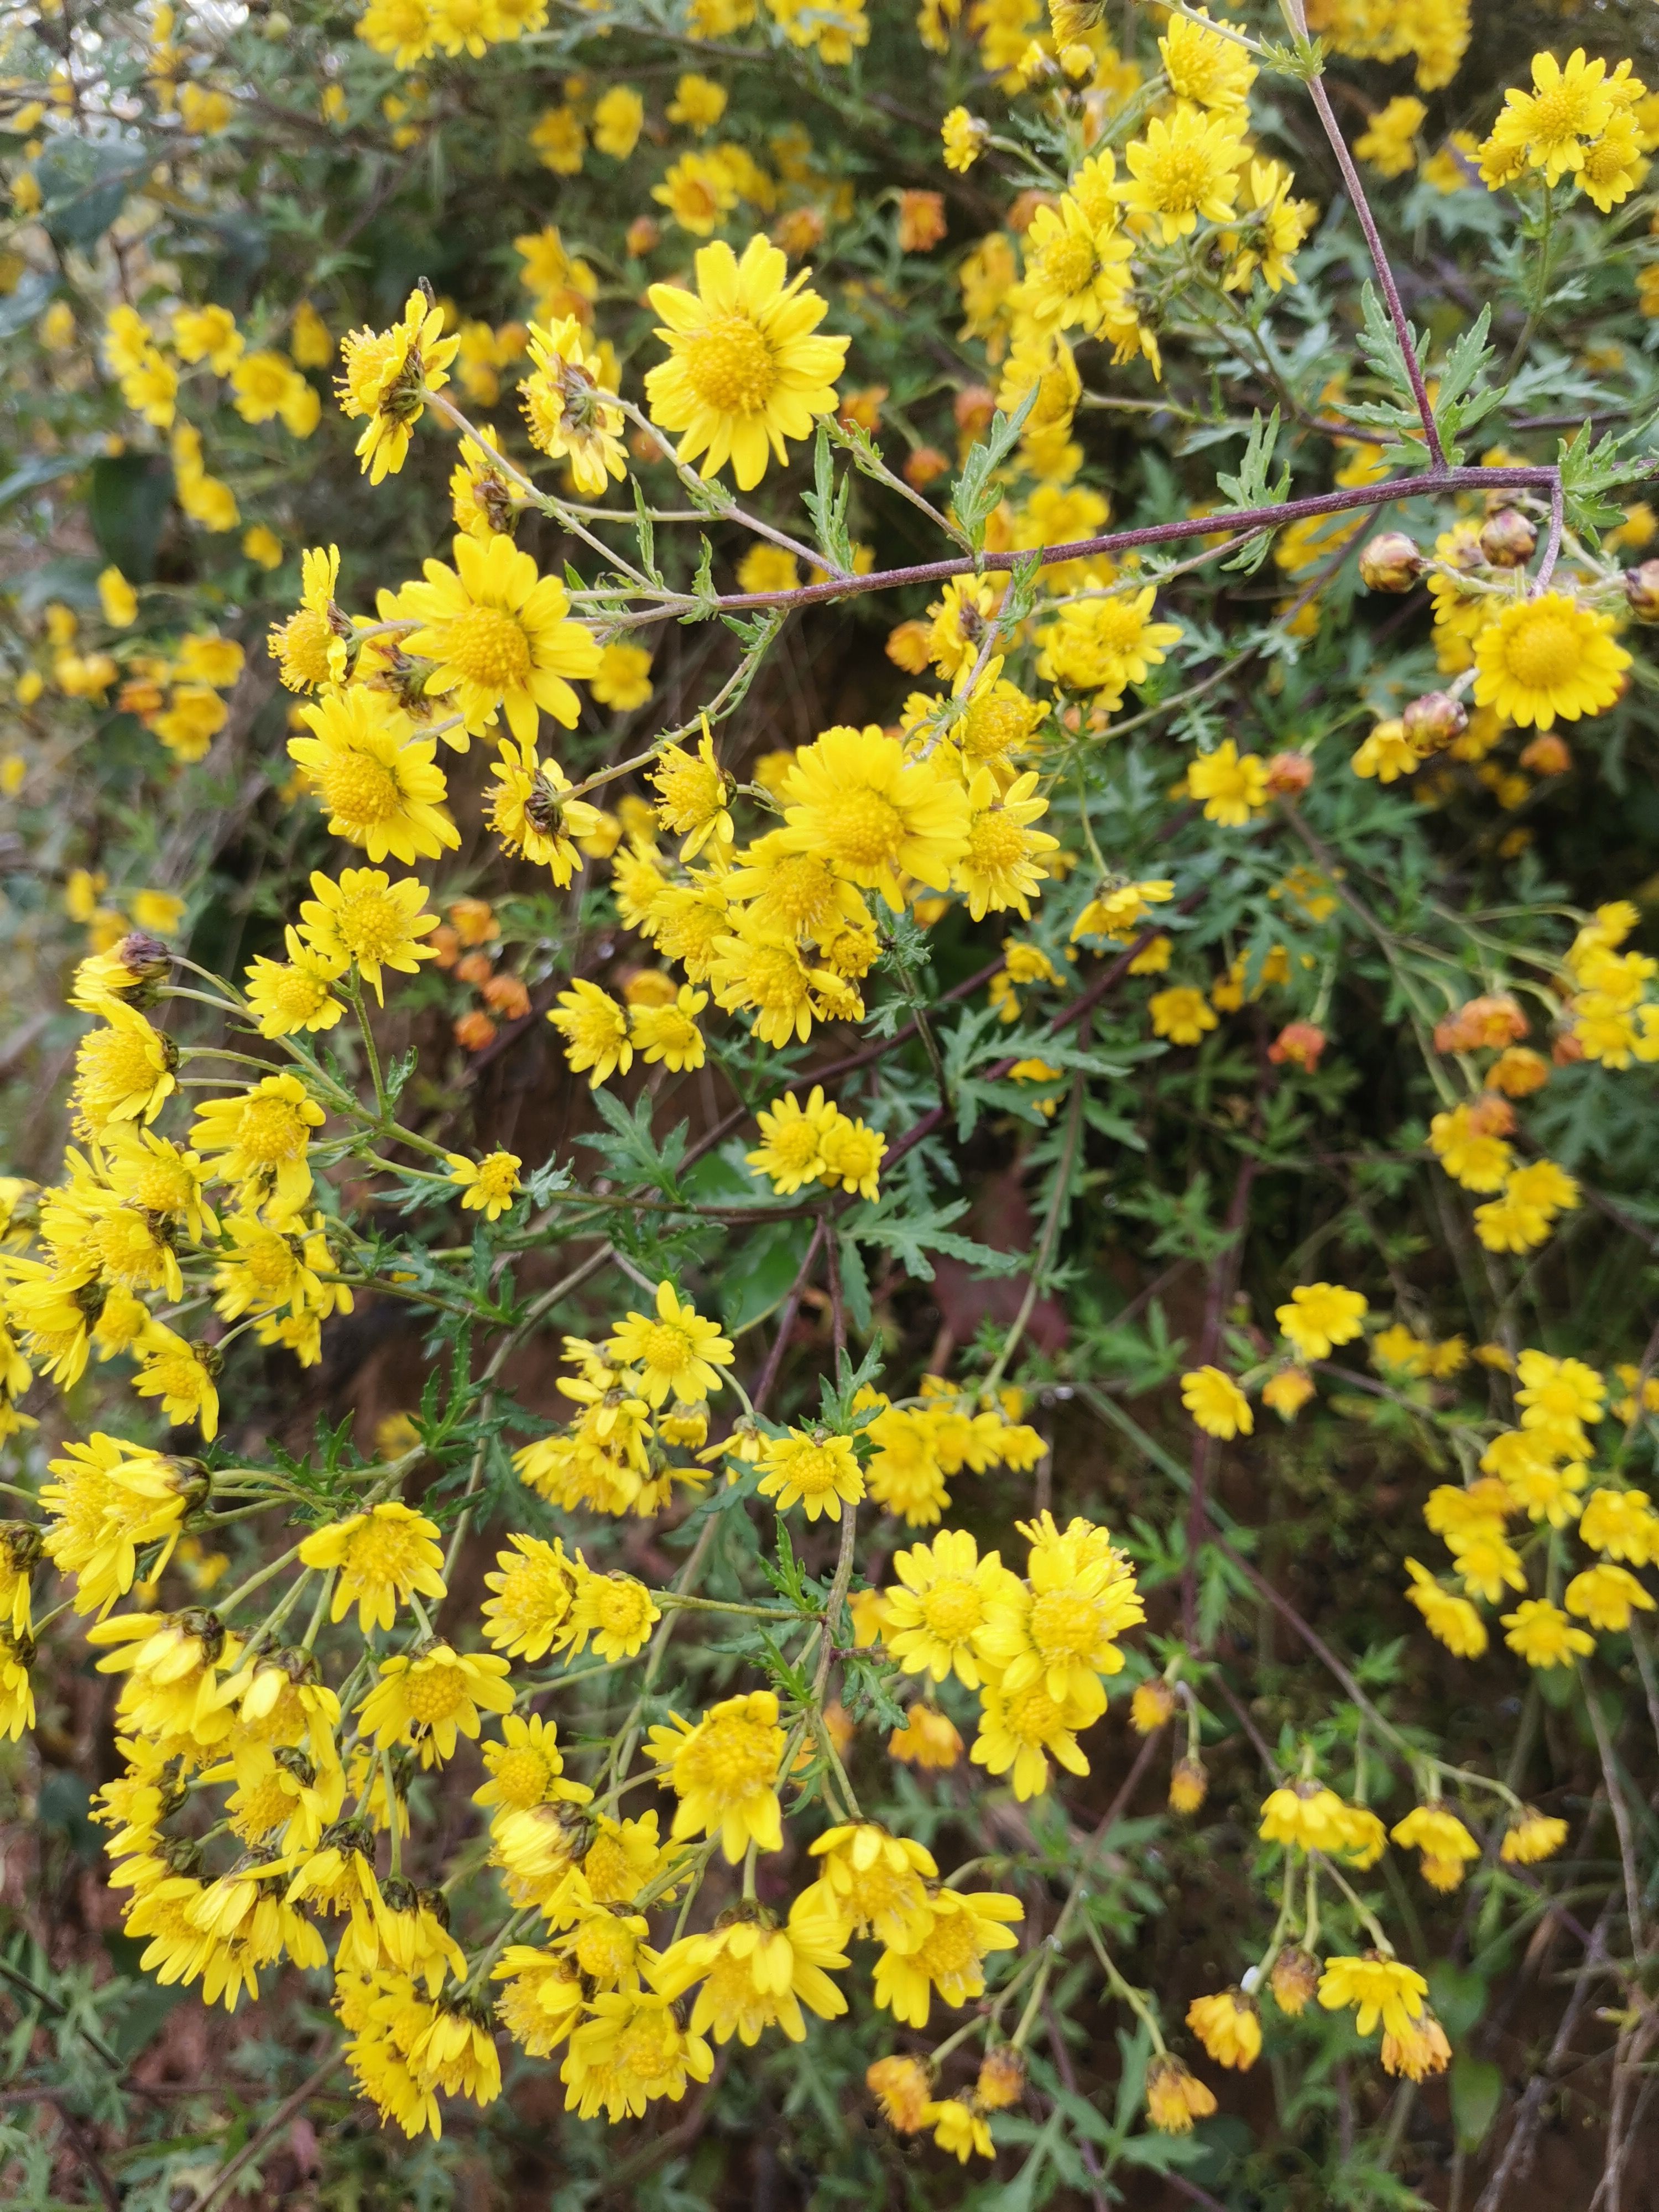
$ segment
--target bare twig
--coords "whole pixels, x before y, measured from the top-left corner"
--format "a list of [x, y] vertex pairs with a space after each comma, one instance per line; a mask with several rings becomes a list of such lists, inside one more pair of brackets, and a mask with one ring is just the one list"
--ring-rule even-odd
[[302, 2110], [311, 2099], [323, 2087], [344, 2060], [344, 2050], [337, 2048], [276, 2110], [270, 2118], [218, 2172], [205, 2191], [193, 2200], [190, 2212], [205, 2212], [225, 2196], [238, 2176]]

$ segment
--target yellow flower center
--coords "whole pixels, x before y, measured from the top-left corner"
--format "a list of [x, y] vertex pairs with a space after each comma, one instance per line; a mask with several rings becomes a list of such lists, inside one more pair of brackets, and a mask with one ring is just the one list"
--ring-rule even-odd
[[838, 1464], [836, 1455], [827, 1449], [816, 1446], [809, 1446], [796, 1452], [788, 1461], [787, 1471], [789, 1479], [804, 1496], [822, 1496], [834, 1490], [837, 1476]]
[[1208, 196], [1214, 179], [1214, 164], [1202, 146], [1167, 143], [1148, 173], [1147, 182], [1152, 198], [1160, 210], [1175, 214], [1195, 211]]
[[595, 1608], [602, 1631], [624, 1637], [637, 1636], [646, 1626], [646, 1593], [639, 1585], [607, 1576], [600, 1580], [594, 1590]]
[[902, 1911], [922, 1901], [923, 1893], [919, 1877], [909, 1868], [894, 1869], [884, 1855], [879, 1855], [863, 1872], [854, 1871], [851, 1888], [845, 1893], [847, 1910], [859, 1922], [871, 1922], [891, 1911]]
[[929, 1632], [946, 1644], [961, 1642], [982, 1624], [983, 1607], [976, 1585], [964, 1579], [953, 1579], [939, 1583], [928, 1592], [922, 1607], [923, 1620]]
[[742, 971], [750, 1001], [759, 1010], [772, 1009], [793, 1013], [805, 994], [805, 978], [791, 948], [782, 945], [764, 945], [749, 948]]
[[1028, 719], [1018, 701], [992, 697], [970, 707], [959, 732], [963, 750], [969, 758], [981, 766], [1002, 757], [1023, 740], [1028, 731]]
[[1056, 235], [1043, 249], [1042, 256], [1042, 274], [1047, 284], [1057, 294], [1066, 297], [1082, 292], [1091, 283], [1096, 272], [1096, 258], [1091, 241], [1084, 233], [1068, 230]]
[[768, 1148], [774, 1160], [780, 1167], [789, 1170], [803, 1170], [813, 1160], [818, 1149], [818, 1133], [811, 1121], [804, 1118], [786, 1123], [774, 1133]]
[[329, 653], [332, 633], [325, 612], [305, 607], [296, 613], [275, 635], [284, 675], [293, 688], [319, 686], [330, 681]]
[[583, 1872], [595, 1901], [605, 1903], [623, 1902], [631, 1899], [641, 1878], [630, 1865], [619, 1838], [601, 1837], [590, 1849], [583, 1863]]
[[143, 1212], [167, 1213], [184, 1211], [191, 1204], [191, 1185], [187, 1173], [169, 1162], [151, 1158], [126, 1182], [125, 1193], [130, 1203]]
[[341, 941], [360, 963], [379, 964], [409, 941], [408, 921], [403, 908], [387, 896], [371, 888], [342, 896], [335, 921]]
[[504, 693], [526, 687], [532, 669], [530, 645], [525, 629], [514, 616], [505, 610], [475, 604], [445, 626], [443, 649], [444, 665], [458, 671], [463, 678], [488, 690]]
[[641, 1358], [644, 1364], [669, 1375], [679, 1372], [695, 1355], [690, 1340], [684, 1331], [673, 1325], [658, 1322], [649, 1327], [641, 1339]]
[[1564, 145], [1577, 137], [1594, 135], [1591, 125], [1596, 88], [1584, 78], [1566, 76], [1553, 88], [1533, 97], [1528, 115], [1528, 136], [1533, 145], [1542, 148]]
[[1024, 856], [1024, 835], [1020, 824], [1006, 811], [994, 809], [976, 816], [971, 823], [965, 866], [985, 875], [994, 876], [1008, 872], [1017, 867]]
[[304, 1021], [320, 1010], [329, 996], [328, 986], [311, 971], [287, 965], [270, 981], [265, 997], [271, 1012], [285, 1022]]
[[637, 2013], [617, 2039], [612, 2063], [617, 2075], [641, 2082], [658, 2080], [673, 2069], [678, 2053], [679, 2031], [669, 2010], [654, 2008]]
[[404, 798], [395, 775], [386, 764], [368, 754], [350, 751], [332, 758], [323, 770], [319, 787], [323, 803], [328, 812], [355, 824], [368, 825], [391, 821], [399, 813]]
[[307, 1713], [299, 1691], [290, 1680], [284, 1679], [275, 1701], [269, 1709], [251, 1720], [245, 1713], [240, 1717], [240, 1727], [254, 1739], [268, 1742], [297, 1743], [307, 1732]]
[[459, 1669], [446, 1665], [417, 1665], [405, 1676], [404, 1701], [412, 1720], [427, 1727], [453, 1717], [470, 1702]]
[[251, 1098], [245, 1103], [236, 1128], [237, 1147], [246, 1160], [262, 1165], [278, 1165], [304, 1155], [308, 1134], [307, 1126], [291, 1101], [268, 1095]]
[[149, 1363], [148, 1371], [161, 1386], [163, 1396], [172, 1398], [192, 1395], [200, 1384], [203, 1371], [192, 1352], [186, 1350], [170, 1352]]
[[964, 1974], [976, 1965], [978, 1954], [975, 1940], [973, 1915], [966, 1911], [936, 1918], [927, 1938], [915, 1955], [915, 1961], [936, 1981]]
[[835, 894], [835, 878], [821, 860], [814, 855], [805, 854], [787, 857], [771, 869], [761, 901], [769, 915], [785, 927], [796, 930], [811, 927], [823, 919], [831, 909]]
[[762, 1992], [757, 1990], [751, 1969], [753, 1954], [742, 1960], [723, 1952], [707, 1976], [708, 1988], [718, 2015], [753, 2014], [757, 2019], [769, 2021], [772, 2008]]
[[273, 1231], [250, 1241], [239, 1253], [239, 1262], [260, 1297], [277, 1299], [288, 1291], [296, 1271], [294, 1255], [285, 1241]]
[[161, 1282], [165, 1271], [164, 1254], [141, 1212], [124, 1208], [112, 1212], [100, 1221], [88, 1239], [90, 1248], [98, 1255], [103, 1273], [107, 1278], [129, 1285], [148, 1285]]
[[407, 1522], [372, 1516], [352, 1536], [345, 1563], [346, 1574], [357, 1583], [370, 1584], [405, 1581], [415, 1572], [422, 1557], [422, 1540]]
[[699, 402], [714, 412], [737, 414], [758, 412], [767, 405], [776, 383], [776, 366], [772, 349], [763, 334], [745, 314], [726, 313], [713, 316], [706, 325], [687, 340], [681, 353], [686, 376]]
[[1048, 1656], [1071, 1655], [1084, 1656], [1092, 1651], [1098, 1636], [1098, 1610], [1092, 1598], [1066, 1591], [1051, 1591], [1036, 1599], [1030, 1618], [1030, 1635], [1039, 1650]]
[[1122, 654], [1139, 645], [1145, 625], [1144, 617], [1132, 601], [1120, 598], [1096, 603], [1090, 625], [1096, 641], [1106, 650]]
[[568, 1609], [568, 1593], [564, 1587], [542, 1578], [535, 1569], [528, 1569], [510, 1577], [497, 1600], [496, 1613], [502, 1627], [511, 1632], [514, 1640], [541, 1630], [555, 1628], [564, 1618]]
[[515, 1177], [515, 1170], [512, 1162], [504, 1156], [492, 1156], [481, 1164], [475, 1187], [490, 1200], [505, 1200], [512, 1195]]
[[679, 1757], [688, 1790], [705, 1791], [720, 1804], [739, 1805], [772, 1785], [777, 1757], [772, 1729], [733, 1714], [706, 1723], [696, 1741]]
[[150, 1059], [144, 1037], [125, 1030], [112, 1028], [90, 1032], [82, 1047], [83, 1089], [88, 1096], [118, 1101], [135, 1092], [148, 1093], [155, 1082], [157, 1070]]
[[1531, 689], [1547, 690], [1570, 680], [1581, 657], [1582, 641], [1577, 624], [1566, 615], [1553, 611], [1532, 612], [1528, 618], [1516, 624], [1507, 637], [1504, 657], [1510, 674], [1517, 682]]
[[1034, 1746], [1044, 1743], [1063, 1726], [1062, 1711], [1039, 1681], [1008, 1698], [1004, 1710], [1010, 1733], [1019, 1741]]
[[348, 339], [345, 352], [346, 381], [349, 395], [360, 413], [373, 413], [387, 381], [402, 364], [404, 350], [403, 333], [396, 330], [384, 333], [365, 332]]
[[575, 1960], [584, 1973], [597, 1982], [608, 1984], [619, 1981], [632, 1967], [637, 1946], [636, 1936], [616, 1917], [606, 1912], [589, 1918], [579, 1929], [574, 1947]]
[[884, 794], [868, 787], [845, 793], [840, 802], [833, 822], [826, 824], [829, 845], [836, 859], [848, 866], [866, 869], [887, 866], [896, 859], [906, 835], [905, 822], [895, 805]]
[[240, 1792], [242, 1801], [232, 1820], [233, 1830], [245, 1839], [256, 1838], [284, 1824], [295, 1809], [294, 1802], [287, 1791], [279, 1769], [250, 1791]]

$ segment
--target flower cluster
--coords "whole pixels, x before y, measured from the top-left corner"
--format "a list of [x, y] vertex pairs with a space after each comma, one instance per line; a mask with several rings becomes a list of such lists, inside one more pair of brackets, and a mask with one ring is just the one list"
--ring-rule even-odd
[[[1445, 2072], [1528, 1919], [1592, 1946], [1617, 2084], [1641, 2067], [1659, 1487], [1646, 1077], [1659, 1057], [1649, 815], [1659, 516], [1639, 498], [1659, 257], [1646, 221], [1659, 100], [1613, 54], [1538, 54], [1486, 132], [1431, 130], [1477, 27], [1464, 0], [1272, 0], [1117, 11], [1096, 0], [364, 0], [349, 16], [85, 2], [71, 27], [42, 9], [8, 46], [0, 313], [20, 358], [0, 685], [9, 992], [0, 1231], [0, 1739], [35, 1867], [0, 1911], [32, 1939], [18, 1992], [112, 2069], [82, 2118], [44, 2030], [12, 2051], [31, 2124], [93, 2179], [137, 2085], [137, 1975], [222, 2007], [266, 2067], [320, 2028], [420, 2195], [506, 2156], [501, 2115], [532, 2076], [565, 2191], [635, 2187], [667, 2152], [768, 2099], [856, 2194], [895, 2154], [842, 2122], [882, 2114], [918, 2203], [960, 2197], [959, 2161], [998, 2160], [1014, 2203], [1188, 2154], [1221, 2179], [1237, 2121], [1207, 2125], [1266, 2051], [1314, 2194], [1351, 2194], [1358, 2128], [1402, 2172], [1443, 2122], [1395, 2090]], [[286, 2106], [210, 2179], [188, 2162], [223, 2123], [190, 2096], [154, 2187], [218, 2201], [294, 2114]], [[101, 1683], [115, 1744], [88, 1786], [106, 1899], [53, 1768], [87, 1765]], [[574, 2120], [646, 2123], [613, 2172]], [[67, 1834], [87, 1910], [45, 1923]], [[0, 2180], [39, 2184], [40, 2142], [10, 2129]], [[1459, 2156], [1477, 2148], [1466, 2068], [1452, 2077]], [[1175, 1899], [1182, 1939], [1155, 1957], [1140, 1930]], [[1390, 280], [1392, 234], [1424, 248], [1418, 287]], [[1323, 2082], [1367, 2044], [1329, 2133]], [[1219, 1919], [1191, 1871], [1228, 1863]]]

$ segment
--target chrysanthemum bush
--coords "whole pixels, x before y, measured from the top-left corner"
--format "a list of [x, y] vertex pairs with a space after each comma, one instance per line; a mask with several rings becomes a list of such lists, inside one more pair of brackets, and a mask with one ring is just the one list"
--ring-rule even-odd
[[7, 2203], [883, 2203], [1473, 2205], [1632, 2203], [1653, 2154], [1655, 1613], [1659, 969], [1641, 946], [1659, 858], [1652, 714], [1658, 97], [1638, 20], [1493, 6], [1300, 0], [1219, 10], [1088, 0], [580, 6], [465, 0], [199, 10], [157, 4], [26, 15], [6, 46], [4, 732], [9, 1175], [0, 1184], [0, 1721], [8, 1735], [0, 2160]]

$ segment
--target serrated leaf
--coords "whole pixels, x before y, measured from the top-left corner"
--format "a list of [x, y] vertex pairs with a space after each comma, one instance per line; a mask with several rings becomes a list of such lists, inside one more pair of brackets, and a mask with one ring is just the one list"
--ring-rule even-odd
[[915, 1281], [933, 1280], [933, 1259], [942, 1255], [961, 1260], [985, 1277], [1015, 1273], [1024, 1262], [1025, 1255], [996, 1250], [953, 1231], [949, 1225], [968, 1211], [969, 1201], [963, 1198], [937, 1206], [906, 1207], [903, 1195], [890, 1188], [875, 1206], [864, 1207], [854, 1217], [853, 1230], [861, 1243], [876, 1244], [893, 1254]]
[[1599, 531], [1623, 520], [1623, 507], [1602, 496], [1608, 489], [1626, 480], [1632, 471], [1621, 436], [1611, 431], [1598, 442], [1593, 439], [1591, 422], [1585, 421], [1571, 441], [1559, 441], [1557, 460], [1560, 473], [1566, 526], [1599, 544]]
[[1034, 405], [1041, 387], [1034, 383], [1011, 416], [996, 411], [984, 436], [971, 447], [952, 490], [951, 505], [957, 524], [976, 555], [983, 550], [986, 523], [1003, 498], [1003, 488], [992, 481], [994, 472], [1012, 450]]
[[[1254, 414], [1243, 459], [1237, 474], [1218, 473], [1217, 487], [1232, 507], [1245, 508], [1279, 504], [1287, 498], [1291, 483], [1288, 463], [1271, 483], [1268, 474], [1279, 439], [1281, 418], [1277, 405], [1265, 422], [1258, 410]], [[1265, 530], [1254, 534], [1223, 566], [1229, 569], [1251, 574], [1261, 566], [1271, 546], [1273, 532]]]
[[610, 1163], [619, 1181], [652, 1185], [670, 1198], [678, 1198], [678, 1170], [687, 1146], [688, 1125], [683, 1121], [660, 1140], [652, 1129], [653, 1099], [642, 1092], [632, 1114], [603, 1086], [592, 1093], [594, 1103], [611, 1133], [591, 1133], [581, 1135], [577, 1141], [600, 1152]]
[[821, 417], [814, 442], [814, 489], [803, 494], [803, 502], [812, 521], [820, 544], [830, 565], [850, 574], [854, 557], [847, 521], [852, 484], [850, 471], [836, 483], [833, 447]]
[[853, 1328], [861, 1335], [867, 1335], [874, 1326], [868, 1273], [854, 1237], [843, 1234], [837, 1238], [837, 1252], [844, 1304]]
[[641, 567], [654, 584], [665, 586], [665, 580], [654, 561], [654, 528], [648, 512], [642, 489], [637, 477], [630, 477], [635, 511], [635, 532]]

